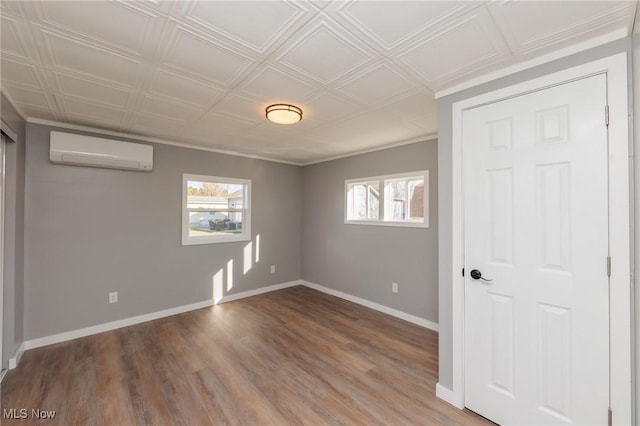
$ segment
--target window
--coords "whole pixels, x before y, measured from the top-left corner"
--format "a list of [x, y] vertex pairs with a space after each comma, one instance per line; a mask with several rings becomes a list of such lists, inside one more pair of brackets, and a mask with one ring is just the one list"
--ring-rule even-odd
[[183, 174], [183, 187], [182, 244], [187, 245], [217, 243], [250, 240], [250, 201], [251, 181], [247, 180], [198, 175]]
[[396, 226], [428, 227], [428, 170], [415, 172], [350, 180], [345, 181], [345, 223]]

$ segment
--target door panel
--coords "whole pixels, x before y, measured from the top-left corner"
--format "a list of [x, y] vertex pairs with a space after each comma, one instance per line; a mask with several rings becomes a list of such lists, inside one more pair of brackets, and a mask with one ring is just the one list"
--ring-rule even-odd
[[571, 348], [570, 342], [571, 330], [571, 313], [569, 309], [539, 303], [539, 342], [538, 355], [540, 364], [538, 380], [540, 384], [540, 408], [548, 412], [565, 418], [569, 422], [571, 418], [570, 412], [571, 400], [571, 384], [570, 380]]
[[539, 195], [537, 202], [539, 211], [537, 216], [538, 220], [539, 237], [538, 246], [540, 251], [539, 256], [539, 268], [544, 270], [569, 272], [570, 247], [569, 242], [569, 209], [570, 193], [569, 186], [570, 164], [566, 163], [538, 165], [536, 169], [536, 190]]
[[489, 215], [490, 227], [489, 244], [490, 262], [495, 263], [500, 263], [504, 265], [512, 265], [513, 250], [513, 211], [512, 169], [488, 170], [489, 194], [490, 210]]
[[[465, 318], [465, 400], [467, 407], [501, 424], [607, 424], [609, 370], [608, 285], [605, 260], [608, 254], [607, 131], [604, 119], [606, 100], [606, 77], [602, 74], [465, 111], [463, 117], [464, 210], [465, 220]], [[473, 279], [468, 272], [478, 269], [488, 281]]]
[[512, 397], [514, 392], [514, 311], [513, 298], [498, 294], [490, 294], [491, 318], [491, 379], [490, 383], [492, 387]]

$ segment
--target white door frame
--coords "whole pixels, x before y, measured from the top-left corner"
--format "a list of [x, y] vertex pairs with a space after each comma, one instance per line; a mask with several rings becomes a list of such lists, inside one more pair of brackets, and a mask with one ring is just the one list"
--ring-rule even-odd
[[627, 53], [622, 53], [457, 102], [452, 105], [452, 272], [452, 298], [453, 390], [438, 389], [445, 399], [459, 408], [465, 407], [464, 392], [464, 279], [461, 273], [464, 263], [463, 188], [462, 147], [462, 118], [464, 110], [561, 84], [588, 76], [603, 73], [607, 73], [607, 92], [610, 116], [609, 135], [609, 195], [610, 253], [612, 260], [612, 270], [610, 280], [610, 330], [611, 352], [610, 356], [611, 404], [614, 425], [632, 424], [632, 389], [631, 284], [630, 183], [629, 148], [630, 140], [628, 129]]
[[[6, 191], [6, 148], [8, 140], [3, 133], [0, 136], [0, 382], [4, 376], [1, 372], [4, 361], [3, 356], [4, 324], [3, 316], [4, 314], [3, 308], [4, 300], [4, 227]], [[4, 131], [5, 126], [2, 126]]]

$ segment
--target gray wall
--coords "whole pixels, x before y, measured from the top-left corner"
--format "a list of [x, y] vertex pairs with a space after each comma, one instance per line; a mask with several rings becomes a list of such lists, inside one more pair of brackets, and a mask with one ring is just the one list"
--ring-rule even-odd
[[[154, 171], [149, 173], [57, 165], [49, 163], [49, 132], [55, 128], [29, 123], [27, 127], [27, 144], [25, 262], [25, 293], [24, 332], [27, 340], [211, 299], [212, 295], [212, 276], [234, 259], [234, 285], [231, 294], [298, 279], [301, 275], [301, 169], [296, 166], [158, 144], [154, 145]], [[243, 249], [248, 242], [181, 246], [181, 186], [183, 173], [190, 173], [252, 179], [252, 234], [260, 234], [261, 243], [260, 262], [243, 276]], [[109, 291], [119, 291], [119, 303], [108, 305]], [[271, 264], [276, 265], [277, 274], [269, 274]]]
[[452, 136], [452, 103], [545, 75], [629, 50], [629, 39], [624, 39], [524, 71], [442, 98], [438, 100], [439, 121], [438, 125], [439, 133], [438, 165], [440, 170], [439, 179], [439, 200], [438, 204], [440, 221], [439, 226], [439, 260], [440, 264], [439, 279], [439, 383], [446, 388], [451, 389], [453, 381], [453, 373], [452, 362], [453, 358], [452, 341], [452, 260], [451, 256], [452, 224], [451, 218], [452, 212], [452, 152], [451, 148]]
[[9, 359], [15, 356], [17, 350], [23, 340], [24, 270], [24, 260], [23, 256], [24, 246], [25, 173], [25, 122], [2, 94], [1, 99], [0, 114], [2, 118], [18, 135], [17, 141], [6, 143], [5, 163], [6, 167], [4, 184], [5, 192], [4, 250], [3, 293], [2, 368], [7, 368]]
[[[437, 243], [437, 145], [436, 141], [428, 141], [306, 166], [303, 171], [303, 223], [302, 276], [304, 280], [355, 296], [435, 322], [438, 317], [437, 292], [437, 276], [438, 266]], [[430, 227], [426, 229], [344, 224], [344, 181], [348, 179], [422, 170], [429, 169], [429, 203]], [[394, 295], [391, 291], [391, 282], [399, 283], [399, 293]]]

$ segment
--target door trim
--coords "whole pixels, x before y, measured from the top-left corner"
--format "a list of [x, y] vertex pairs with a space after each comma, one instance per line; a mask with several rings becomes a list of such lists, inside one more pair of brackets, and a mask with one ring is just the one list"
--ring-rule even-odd
[[464, 110], [551, 87], [596, 74], [607, 73], [607, 94], [610, 113], [610, 122], [608, 131], [609, 143], [609, 196], [610, 250], [613, 265], [610, 280], [610, 330], [611, 350], [610, 395], [614, 424], [631, 424], [633, 405], [632, 399], [631, 292], [631, 244], [630, 185], [627, 74], [627, 53], [621, 53], [612, 56], [457, 102], [452, 105], [452, 276], [452, 329], [453, 359], [453, 389], [449, 390], [438, 385], [438, 394], [459, 408], [464, 408], [464, 280], [461, 273], [464, 263], [463, 186], [462, 151], [462, 117]]
[[4, 242], [5, 238], [4, 225], [6, 205], [6, 154], [7, 140], [4, 133], [0, 135], [0, 382], [4, 376], [3, 370], [4, 362], [4, 348], [3, 344], [5, 336], [4, 329], [4, 279], [5, 261], [4, 263], [5, 247]]

